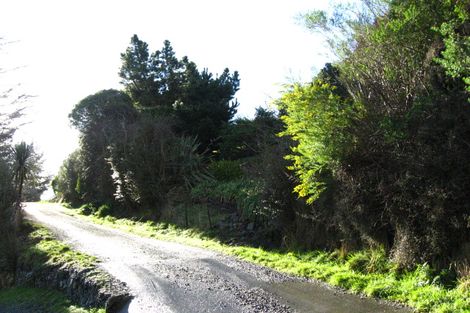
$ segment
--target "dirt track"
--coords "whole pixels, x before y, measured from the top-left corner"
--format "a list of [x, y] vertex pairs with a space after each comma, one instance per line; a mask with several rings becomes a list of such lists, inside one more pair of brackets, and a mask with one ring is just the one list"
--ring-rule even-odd
[[79, 250], [98, 257], [102, 261], [101, 266], [111, 274], [128, 285], [136, 297], [122, 312], [163, 313], [169, 312], [190, 313], [273, 312], [325, 313], [330, 312], [366, 313], [411, 312], [405, 309], [395, 307], [370, 299], [366, 299], [343, 293], [319, 283], [305, 281], [207, 250], [151, 239], [143, 238], [91, 223], [66, 214], [62, 208], [56, 205], [30, 203], [24, 207], [28, 217], [51, 229], [57, 236]]

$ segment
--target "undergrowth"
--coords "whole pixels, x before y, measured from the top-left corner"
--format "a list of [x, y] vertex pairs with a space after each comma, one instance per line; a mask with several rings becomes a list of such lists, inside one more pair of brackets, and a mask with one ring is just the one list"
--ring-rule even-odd
[[69, 210], [70, 214], [77, 215], [93, 222], [136, 234], [141, 236], [180, 243], [209, 249], [233, 255], [245, 260], [291, 274], [299, 276], [321, 280], [335, 286], [372, 297], [401, 302], [414, 308], [419, 312], [450, 313], [470, 313], [470, 279], [467, 277], [455, 282], [450, 288], [448, 284], [443, 284], [441, 276], [445, 274], [435, 272], [426, 264], [419, 265], [413, 270], [401, 270], [396, 265], [389, 261], [383, 249], [374, 249], [356, 252], [346, 255], [341, 253], [320, 251], [300, 252], [290, 252], [240, 246], [230, 246], [208, 236], [202, 232], [192, 229], [183, 229], [171, 224], [164, 223], [144, 222], [127, 219], [119, 219], [110, 216], [102, 217], [95, 215], [85, 216], [78, 214], [76, 210]]

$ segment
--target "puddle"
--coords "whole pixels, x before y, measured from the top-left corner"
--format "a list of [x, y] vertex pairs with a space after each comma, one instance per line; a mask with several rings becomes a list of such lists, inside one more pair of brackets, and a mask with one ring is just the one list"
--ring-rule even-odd
[[276, 294], [286, 301], [290, 307], [301, 313], [341, 313], [345, 312], [352, 313], [410, 313], [414, 311], [406, 308], [396, 307], [390, 304], [382, 303], [377, 300], [369, 298], [362, 298], [357, 295], [346, 294], [327, 287], [319, 283], [291, 281], [292, 282], [274, 283], [264, 287], [275, 294]]

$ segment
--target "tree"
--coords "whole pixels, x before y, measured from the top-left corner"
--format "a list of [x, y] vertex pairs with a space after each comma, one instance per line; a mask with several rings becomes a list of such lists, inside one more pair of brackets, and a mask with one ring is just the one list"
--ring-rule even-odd
[[200, 143], [200, 152], [214, 147], [220, 133], [221, 128], [233, 118], [238, 104], [233, 98], [239, 87], [239, 79], [237, 71], [232, 74], [227, 68], [220, 76], [214, 78], [212, 73], [205, 69], [201, 72], [198, 71], [196, 64], [183, 57], [181, 60], [177, 58], [169, 41], [165, 41], [162, 49], [150, 54], [147, 44], [134, 35], [131, 40], [131, 46], [121, 55], [122, 65], [119, 73], [126, 91], [132, 99], [137, 108], [154, 116], [174, 116], [177, 120], [175, 128], [178, 133], [188, 136], [197, 137]]
[[[31, 160], [27, 160], [33, 147], [22, 143], [14, 147], [12, 144], [12, 138], [17, 128], [17, 123], [24, 109], [23, 105], [23, 101], [27, 100], [30, 96], [19, 92], [13, 87], [0, 91], [0, 202], [0, 289], [4, 287], [9, 287], [14, 281], [16, 267], [17, 251], [17, 235], [18, 223], [20, 219], [20, 205], [25, 177], [31, 165]], [[0, 37], [0, 50], [7, 43]], [[0, 68], [0, 73], [4, 76], [8, 69]]]
[[294, 162], [291, 169], [295, 171], [301, 181], [294, 189], [301, 197], [307, 197], [307, 202], [311, 203], [317, 199], [325, 189], [327, 182], [337, 169], [343, 158], [351, 147], [354, 140], [349, 131], [354, 119], [359, 115], [359, 110], [349, 99], [345, 99], [338, 95], [336, 87], [324, 82], [320, 77], [312, 83], [305, 85], [295, 84], [289, 91], [285, 92], [278, 104], [285, 113], [282, 117], [287, 129], [281, 134], [290, 136], [297, 144], [292, 149], [293, 154], [287, 157]]
[[14, 273], [16, 268], [17, 246], [16, 230], [13, 226], [12, 219], [12, 208], [14, 208], [15, 198], [15, 191], [12, 179], [12, 170], [9, 162], [2, 157], [0, 160], [0, 288], [7, 287], [14, 282]]
[[[470, 22], [469, 24], [470, 16], [468, 4], [465, 7], [465, 1], [454, 3], [456, 4], [451, 8], [453, 9], [453, 13], [449, 19], [441, 24], [437, 29], [440, 34], [443, 38], [444, 49], [441, 53], [441, 56], [435, 60], [446, 70], [446, 74], [454, 78], [460, 78], [466, 85], [466, 89], [470, 94]], [[452, 1], [447, 1], [448, 3], [452, 4]]]
[[237, 110], [238, 102], [232, 100], [239, 87], [239, 80], [237, 71], [232, 76], [227, 68], [219, 77], [213, 78], [212, 74], [205, 70], [200, 73], [193, 70], [188, 79], [189, 83], [183, 86], [183, 91], [175, 110], [179, 121], [178, 128], [179, 132], [188, 135], [197, 137], [203, 149], [215, 149], [222, 129], [233, 117]]
[[19, 144], [15, 144], [12, 151], [13, 167], [14, 177], [13, 179], [16, 191], [16, 202], [14, 215], [15, 225], [19, 225], [21, 221], [21, 203], [24, 201], [36, 201], [40, 200], [41, 193], [46, 190], [49, 183], [49, 179], [42, 176], [42, 155], [37, 153], [34, 148], [33, 144], [28, 144], [24, 142], [20, 142]]
[[[122, 136], [126, 136], [126, 125], [132, 122], [136, 119], [137, 113], [132, 105], [131, 99], [125, 94], [116, 90], [104, 90], [87, 97], [77, 104], [69, 115], [72, 125], [76, 127], [80, 132], [80, 145], [79, 158], [81, 164], [75, 188], [82, 201], [102, 204], [107, 203], [111, 203], [114, 201], [115, 187], [112, 177], [113, 171], [108, 161], [109, 156], [109, 146], [116, 140]], [[69, 197], [75, 201], [77, 194], [69, 192]], [[65, 190], [71, 190], [71, 188], [65, 188]]]
[[255, 113], [255, 118], [251, 120], [246, 118], [238, 118], [232, 121], [222, 129], [218, 152], [217, 156], [222, 159], [233, 160], [248, 158], [260, 154], [266, 146], [274, 145], [278, 144], [276, 134], [280, 132], [282, 128], [282, 123], [274, 111], [268, 110], [258, 106]]
[[124, 203], [127, 208], [141, 208], [151, 211], [154, 218], [159, 218], [162, 211], [168, 203], [168, 197], [170, 192], [180, 188], [179, 199], [184, 198], [189, 188], [202, 173], [203, 159], [196, 151], [198, 146], [194, 138], [177, 136], [173, 131], [171, 125], [171, 120], [161, 118], [157, 119], [144, 116], [128, 127], [126, 136], [114, 142], [110, 148], [111, 154], [109, 161], [115, 173], [115, 183], [118, 188], [118, 198]]
[[[291, 87], [280, 100], [286, 113], [283, 119], [287, 127], [285, 133], [297, 141], [291, 157], [299, 182], [295, 190], [312, 202], [314, 212], [333, 212], [333, 222], [343, 238], [343, 243], [359, 238], [355, 245], [374, 243], [387, 247], [396, 262], [408, 267], [418, 262], [429, 262], [439, 267], [447, 265], [450, 256], [469, 240], [470, 233], [465, 223], [468, 217], [464, 203], [468, 203], [469, 167], [465, 161], [470, 155], [470, 149], [466, 141], [470, 128], [470, 121], [465, 80], [467, 76], [468, 7], [464, 1], [418, 1], [378, 1], [372, 6], [362, 6], [359, 14], [353, 15], [346, 11], [339, 11], [330, 16], [324, 12], [316, 12], [307, 16], [308, 26], [327, 31], [340, 59], [335, 68], [324, 68], [312, 85]], [[332, 191], [335, 195], [325, 208], [325, 199]]]
[[63, 202], [69, 203], [73, 206], [77, 206], [81, 204], [83, 200], [82, 197], [83, 195], [79, 192], [81, 191], [80, 176], [82, 176], [83, 170], [82, 165], [80, 161], [80, 153], [78, 150], [70, 154], [64, 162], [60, 168], [58, 174], [54, 178], [51, 183], [55, 196], [58, 201]]
[[13, 218], [15, 227], [19, 227], [21, 220], [21, 207], [23, 188], [24, 182], [26, 178], [30, 171], [30, 160], [33, 150], [32, 145], [29, 145], [24, 142], [19, 143], [21, 144], [16, 144], [13, 149], [14, 165], [14, 180], [16, 192], [16, 203], [12, 218]]
[[141, 41], [135, 34], [131, 39], [131, 44], [126, 50], [126, 52], [121, 54], [122, 65], [119, 74], [122, 80], [121, 83], [125, 85], [125, 90], [133, 100], [135, 105], [144, 108], [151, 108], [156, 105], [154, 99], [155, 95], [159, 94], [160, 88], [155, 82], [154, 72], [151, 68], [155, 65], [151, 62], [147, 43]]

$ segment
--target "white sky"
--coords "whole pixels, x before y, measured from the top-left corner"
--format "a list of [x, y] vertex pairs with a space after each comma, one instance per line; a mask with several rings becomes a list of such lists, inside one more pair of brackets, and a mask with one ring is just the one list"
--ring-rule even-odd
[[186, 55], [197, 64], [200, 70], [206, 67], [213, 73], [220, 73], [226, 67], [240, 72], [241, 87], [236, 96], [240, 103], [239, 116], [252, 117], [255, 107], [268, 104], [277, 96], [282, 84], [293, 80], [308, 81], [323, 65], [328, 59], [320, 38], [310, 33], [296, 22], [295, 15], [316, 8], [327, 8], [329, 1], [301, 0], [241, 0], [237, 1], [219, 0], [128, 0], [84, 0], [78, 1], [66, 0], [0, 0], [0, 37], [15, 42], [2, 47], [0, 54], [0, 68], [20, 68], [0, 75], [0, 90], [20, 84], [15, 90], [36, 96], [28, 101], [29, 106], [27, 119], [30, 123], [18, 131], [17, 140], [33, 141], [37, 150], [44, 152], [45, 170], [50, 174], [55, 174], [65, 157], [79, 145], [76, 131], [70, 128], [67, 115], [75, 104], [85, 97], [103, 89], [120, 88], [118, 73], [120, 65], [120, 55], [129, 44], [131, 36], [135, 34], [148, 43], [151, 52], [161, 48], [165, 39], [170, 40], [178, 57]]

